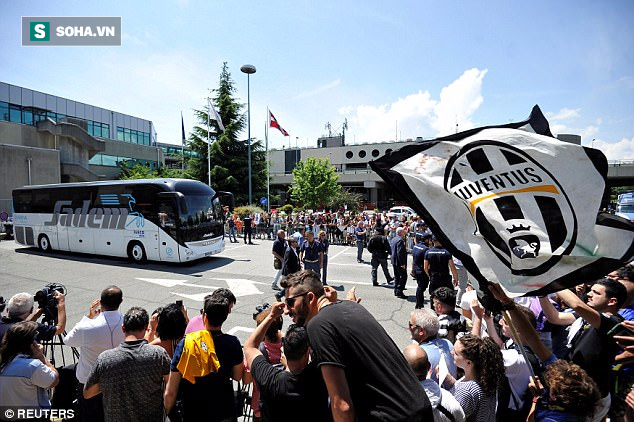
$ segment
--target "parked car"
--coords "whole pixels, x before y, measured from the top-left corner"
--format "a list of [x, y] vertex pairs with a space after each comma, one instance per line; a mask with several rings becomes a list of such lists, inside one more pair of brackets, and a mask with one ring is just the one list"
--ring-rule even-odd
[[390, 208], [387, 214], [388, 217], [392, 217], [394, 216], [400, 218], [401, 216], [405, 216], [409, 218], [411, 216], [417, 216], [416, 212], [411, 208], [407, 206], [396, 206], [391, 208]]

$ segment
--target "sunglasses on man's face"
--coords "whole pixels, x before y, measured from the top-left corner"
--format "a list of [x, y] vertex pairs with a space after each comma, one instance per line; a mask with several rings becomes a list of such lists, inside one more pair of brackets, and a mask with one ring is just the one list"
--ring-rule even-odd
[[285, 299], [286, 306], [290, 308], [294, 306], [296, 298], [307, 295], [309, 292], [310, 291], [306, 291], [306, 292], [289, 297]]

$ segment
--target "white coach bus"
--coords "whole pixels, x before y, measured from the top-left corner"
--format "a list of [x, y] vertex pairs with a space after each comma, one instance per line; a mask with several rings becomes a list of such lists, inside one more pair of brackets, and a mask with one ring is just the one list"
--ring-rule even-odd
[[186, 262], [213, 255], [224, 250], [224, 212], [219, 198], [227, 196], [233, 206], [233, 194], [226, 192], [216, 192], [208, 186], [198, 181], [183, 179], [145, 179], [139, 180], [92, 182], [28, 186], [13, 190], [13, 204], [14, 236], [17, 242], [23, 245], [39, 247], [43, 251], [58, 250], [123, 257], [139, 262], [148, 260], [175, 262]]

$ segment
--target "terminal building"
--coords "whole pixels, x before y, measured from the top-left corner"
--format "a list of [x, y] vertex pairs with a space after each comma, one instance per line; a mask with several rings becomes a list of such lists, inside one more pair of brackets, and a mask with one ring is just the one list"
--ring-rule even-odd
[[[323, 137], [318, 139], [316, 148], [294, 148], [269, 151], [271, 177], [270, 181], [271, 193], [280, 194], [286, 191], [293, 181], [292, 171], [296, 163], [308, 157], [321, 158], [327, 158], [334, 167], [342, 187], [362, 195], [365, 209], [386, 209], [402, 201], [400, 197], [392, 190], [387, 189], [382, 179], [369, 166], [369, 162], [376, 159], [413, 141], [373, 143], [346, 145], [344, 135], [337, 136]], [[423, 140], [418, 137], [416, 141]]]
[[[363, 198], [363, 206], [367, 209], [375, 209], [383, 210], [399, 204], [404, 203], [402, 198], [395, 192], [387, 187], [382, 178], [370, 168], [369, 162], [413, 142], [424, 141], [421, 137], [404, 141], [346, 145], [344, 135], [324, 137], [317, 139], [317, 148], [293, 148], [278, 150], [272, 150], [268, 153], [271, 164], [271, 176], [270, 183], [271, 193], [279, 195], [287, 200], [285, 193], [293, 182], [292, 171], [296, 163], [308, 157], [321, 158], [327, 158], [334, 167], [342, 187], [361, 194]], [[581, 138], [577, 135], [565, 134], [557, 136], [560, 140], [581, 145]]]
[[122, 161], [132, 165], [139, 163], [155, 168], [165, 164], [163, 152], [157, 143], [156, 130], [152, 121], [10, 84], [0, 81], [0, 211], [10, 212], [11, 190], [23, 185], [104, 180], [116, 178], [120, 171], [119, 165]]

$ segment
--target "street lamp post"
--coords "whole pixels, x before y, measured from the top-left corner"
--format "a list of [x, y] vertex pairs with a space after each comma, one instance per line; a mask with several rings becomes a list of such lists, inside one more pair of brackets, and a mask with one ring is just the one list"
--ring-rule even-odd
[[242, 72], [247, 74], [248, 87], [247, 91], [248, 91], [248, 130], [248, 194], [249, 204], [252, 204], [252, 177], [251, 154], [251, 146], [250, 123], [250, 74], [255, 74], [256, 70], [255, 66], [247, 64], [244, 64], [240, 69]]

